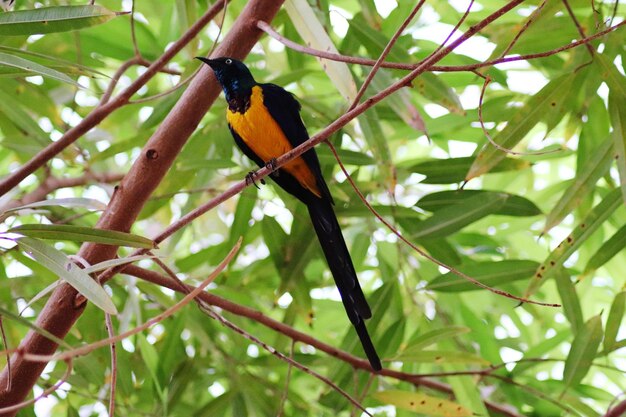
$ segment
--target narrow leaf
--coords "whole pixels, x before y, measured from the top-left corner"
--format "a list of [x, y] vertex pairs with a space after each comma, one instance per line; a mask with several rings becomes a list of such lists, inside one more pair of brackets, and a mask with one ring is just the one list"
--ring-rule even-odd
[[64, 253], [38, 240], [27, 237], [21, 237], [17, 242], [21, 249], [25, 252], [29, 254], [43, 266], [59, 276], [66, 281], [82, 294], [90, 301], [109, 314], [117, 314], [117, 310], [111, 299], [104, 289], [86, 273], [75, 265]]
[[602, 266], [619, 253], [626, 247], [626, 225], [624, 225], [609, 239], [601, 245], [599, 249], [591, 256], [583, 272], [583, 276], [588, 276], [588, 275]]
[[420, 335], [409, 342], [409, 346], [404, 350], [407, 351], [420, 350], [439, 342], [440, 340], [454, 337], [458, 335], [468, 333], [470, 329], [464, 326], [450, 326], [439, 329], [432, 330]]
[[565, 384], [565, 389], [573, 385], [578, 385], [588, 372], [595, 357], [599, 346], [602, 340], [602, 325], [601, 316], [597, 315], [588, 320], [576, 336], [571, 346], [570, 351], [565, 362], [563, 374], [563, 380]]
[[83, 269], [83, 271], [89, 274], [102, 271], [111, 268], [132, 263], [142, 260], [147, 259], [159, 258], [157, 256], [147, 255], [138, 255], [136, 256], [132, 256], [114, 259], [109, 260], [98, 263], [91, 266]]
[[436, 212], [429, 218], [417, 224], [415, 229], [411, 236], [416, 239], [424, 238], [443, 237], [451, 234], [480, 219], [501, 209], [510, 196], [508, 194], [500, 193], [494, 193], [486, 196], [478, 195], [468, 198], [463, 205], [455, 205], [444, 208]]
[[557, 287], [562, 303], [564, 313], [571, 326], [573, 334], [577, 334], [580, 328], [583, 326], [584, 322], [580, 301], [573, 283], [569, 274], [561, 267], [556, 274], [556, 281]]
[[472, 412], [464, 407], [454, 402], [444, 399], [416, 392], [411, 392], [395, 390], [390, 390], [386, 391], [378, 391], [371, 396], [384, 403], [393, 405], [399, 408], [417, 413], [431, 416], [460, 417], [473, 416]]
[[70, 31], [101, 24], [115, 17], [116, 13], [96, 5], [81, 5], [79, 6], [67, 6], [47, 7], [36, 9], [22, 10], [0, 14], [0, 35], [9, 36], [17, 36], [39, 34]]
[[26, 224], [10, 229], [9, 232], [15, 233], [35, 238], [58, 240], [67, 240], [79, 242], [93, 242], [111, 245], [144, 248], [151, 249], [155, 247], [154, 242], [147, 238], [129, 233], [69, 225], [27, 224]]
[[[482, 262], [475, 264], [459, 267], [460, 271], [476, 279], [482, 283], [491, 287], [497, 287], [519, 280], [530, 278], [537, 269], [539, 263], [529, 260], [507, 260], [498, 262]], [[429, 290], [444, 292], [451, 292], [472, 291], [481, 290], [481, 288], [456, 275], [452, 271], [433, 278], [425, 288]]]
[[425, 363], [444, 364], [468, 364], [489, 365], [490, 362], [477, 355], [471, 353], [456, 351], [427, 350], [415, 349], [411, 349], [403, 352], [394, 359], [403, 362]]
[[[427, 176], [421, 183], [432, 184], [446, 184], [457, 183], [463, 181], [467, 172], [472, 165], [475, 157], [462, 157], [458, 158], [438, 159], [420, 162], [409, 167], [408, 170]], [[521, 159], [505, 158], [492, 168], [490, 172], [516, 171], [525, 169], [531, 166], [529, 162]]]
[[106, 209], [107, 205], [95, 199], [85, 198], [60, 198], [56, 199], [49, 199], [28, 204], [10, 209], [9, 211], [13, 211], [43, 207], [57, 206], [66, 207], [78, 207], [96, 211], [101, 211]]
[[[434, 212], [448, 206], [461, 204], [464, 205], [468, 198], [478, 195], [487, 196], [490, 194], [503, 194], [498, 192], [483, 190], [449, 190], [428, 194], [420, 199], [415, 205], [424, 210]], [[493, 214], [516, 216], [532, 216], [541, 214], [541, 210], [531, 201], [523, 197], [506, 193], [509, 197], [498, 211]]]
[[624, 317], [626, 301], [626, 291], [623, 291], [616, 295], [613, 301], [606, 324], [604, 342], [604, 348], [605, 354], [615, 349], [616, 345], [618, 332]]
[[610, 140], [606, 140], [597, 148], [593, 155], [591, 155], [580, 169], [575, 181], [563, 192], [562, 196], [547, 216], [545, 225], [543, 231], [545, 233], [558, 224], [571, 212], [578, 206], [581, 202], [594, 188], [596, 183], [609, 169], [613, 156], [613, 145]]
[[[293, 24], [306, 44], [316, 49], [334, 53], [339, 53], [337, 49], [322, 25], [317, 18], [312, 8], [306, 0], [289, 0], [285, 2], [285, 8]], [[357, 89], [351, 73], [346, 63], [320, 59], [325, 72], [345, 99], [350, 103], [356, 97]]]
[[82, 86], [65, 74], [48, 67], [42, 65], [33, 61], [0, 52], [0, 65], [4, 65], [20, 69], [49, 78], [54, 79], [83, 88]]
[[68, 349], [72, 349], [72, 346], [70, 345], [62, 339], [56, 336], [45, 329], [38, 326], [34, 323], [25, 318], [6, 309], [0, 304], [0, 316], [4, 316], [8, 317], [17, 322], [22, 324], [31, 329], [35, 332], [58, 344], [58, 345]]
[[[520, 142], [537, 123], [554, 112], [556, 107], [562, 106], [565, 96], [569, 93], [575, 74], [566, 74], [552, 80], [540, 91], [526, 102], [514, 115], [502, 131], [498, 132], [493, 138], [494, 142], [506, 149], [511, 149]], [[484, 174], [491, 170], [496, 164], [506, 157], [506, 153], [488, 143], [477, 155], [465, 178], [466, 181]]]
[[620, 205], [621, 192], [618, 188], [608, 193], [600, 203], [589, 212], [582, 221], [548, 256], [536, 271], [526, 291], [525, 296], [527, 298], [534, 294], [541, 285], [548, 278], [586, 241]]

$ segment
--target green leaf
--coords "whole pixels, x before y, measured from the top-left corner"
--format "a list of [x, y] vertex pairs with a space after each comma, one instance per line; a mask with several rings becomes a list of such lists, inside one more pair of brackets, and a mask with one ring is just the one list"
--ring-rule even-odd
[[25, 252], [29, 254], [43, 266], [59, 276], [67, 282], [94, 304], [107, 313], [115, 315], [117, 312], [116, 308], [111, 299], [104, 289], [86, 273], [75, 265], [64, 253], [38, 240], [27, 237], [22, 237], [17, 240], [19, 247]]
[[25, 70], [29, 72], [77, 86], [82, 88], [82, 86], [65, 74], [48, 67], [42, 65], [33, 61], [0, 52], [0, 64]]
[[617, 337], [622, 321], [624, 317], [626, 301], [626, 291], [622, 291], [616, 295], [611, 306], [605, 329], [604, 348], [605, 354], [615, 349], [617, 342]]
[[[622, 94], [615, 90], [611, 90], [609, 96], [609, 111], [613, 129], [611, 136], [616, 155], [616, 161], [620, 178], [620, 184], [624, 201], [626, 204], [626, 94]], [[626, 83], [626, 79], [625, 81], [622, 76], [622, 83]]]
[[[503, 193], [484, 190], [449, 190], [437, 192], [425, 195], [416, 204], [417, 207], [427, 211], [435, 212], [445, 207], [456, 205], [464, 205], [468, 199], [477, 195], [481, 195], [485, 197], [491, 194], [503, 194]], [[492, 214], [516, 216], [533, 216], [541, 214], [541, 210], [531, 201], [523, 197], [507, 193], [509, 197], [501, 208]]]
[[402, 352], [394, 359], [401, 362], [418, 363], [451, 364], [474, 364], [488, 366], [489, 362], [481, 357], [471, 353], [459, 351], [426, 350], [417, 349], [410, 349]]
[[107, 205], [95, 199], [85, 198], [59, 198], [57, 199], [49, 199], [28, 204], [13, 208], [7, 211], [13, 211], [43, 207], [59, 206], [62, 207], [78, 207], [85, 208], [90, 210], [99, 211], [106, 209]]
[[121, 258], [113, 259], [106, 261], [100, 262], [82, 270], [89, 274], [96, 272], [99, 272], [111, 268], [136, 262], [142, 260], [147, 259], [151, 259], [156, 258], [156, 256], [148, 255], [139, 255], [135, 256], [130, 256]]
[[614, 154], [612, 141], [606, 140], [596, 149], [595, 153], [588, 158], [585, 163], [580, 169], [573, 184], [566, 189], [559, 200], [553, 207], [547, 216], [543, 232], [545, 233], [561, 222], [563, 218], [581, 204], [581, 202], [594, 188], [596, 183], [609, 169]]
[[143, 248], [150, 249], [155, 248], [154, 242], [147, 238], [128, 233], [87, 227], [68, 225], [30, 224], [25, 224], [16, 227], [9, 230], [9, 232], [40, 239], [65, 240], [80, 242], [92, 242], [110, 245]]
[[560, 268], [556, 275], [557, 288], [561, 299], [564, 313], [571, 326], [573, 334], [577, 334], [580, 328], [583, 326], [584, 322], [580, 301], [573, 283], [569, 274], [562, 268]]
[[62, 339], [56, 336], [45, 329], [36, 325], [36, 324], [25, 318], [20, 315], [16, 314], [0, 305], [0, 316], [8, 317], [12, 320], [21, 324], [31, 329], [35, 332], [43, 336], [61, 346], [67, 349], [72, 349], [72, 346], [70, 345]]
[[457, 417], [464, 417], [474, 415], [471, 411], [460, 405], [449, 400], [430, 396], [422, 393], [393, 390], [375, 392], [372, 397], [384, 403], [393, 405], [399, 408], [421, 414], [432, 416]]
[[[504, 128], [493, 137], [494, 142], [506, 149], [511, 149], [521, 141], [535, 125], [552, 113], [558, 107], [562, 106], [565, 97], [569, 92], [576, 73], [562, 75], [552, 80], [539, 92], [528, 100], [514, 115]], [[475, 160], [465, 177], [466, 182], [488, 172], [499, 162], [506, 157], [506, 153], [490, 144], [486, 144], [477, 155]]]
[[[334, 53], [339, 53], [333, 42], [316, 16], [312, 8], [306, 0], [287, 0], [284, 5], [286, 11], [298, 32], [304, 41], [310, 46], [316, 49]], [[337, 88], [345, 100], [352, 102], [356, 96], [357, 91], [355, 83], [347, 63], [329, 60], [322, 60], [324, 70], [330, 79]]]
[[600, 344], [602, 340], [602, 325], [601, 316], [597, 315], [587, 321], [574, 339], [564, 365], [563, 378], [565, 385], [565, 389], [573, 385], [578, 385], [588, 372], [597, 353]]
[[600, 247], [590, 258], [584, 270], [583, 275], [578, 279], [581, 280], [583, 276], [587, 276], [602, 266], [619, 253], [626, 247], [626, 225], [624, 225], [609, 239], [603, 243]]
[[[529, 278], [533, 275], [539, 265], [537, 262], [526, 260], [506, 260], [498, 262], [482, 262], [465, 266], [457, 267], [460, 271], [476, 279], [482, 283], [491, 287], [496, 287], [516, 281]], [[425, 288], [432, 291], [447, 292], [451, 292], [474, 291], [481, 290], [481, 288], [456, 275], [452, 271], [438, 276], [429, 282]]]
[[443, 208], [434, 213], [431, 217], [417, 224], [415, 228], [412, 232], [412, 237], [416, 239], [445, 237], [480, 219], [501, 209], [509, 198], [509, 195], [504, 193], [493, 193], [485, 196], [479, 194], [466, 199], [465, 204], [461, 205], [455, 205]]
[[562, 265], [605, 221], [620, 205], [620, 199], [621, 193], [620, 189], [614, 189], [606, 195], [602, 201], [588, 213], [579, 225], [550, 253], [546, 259], [539, 267], [535, 273], [525, 293], [525, 298], [529, 297]]
[[231, 226], [229, 241], [228, 245], [233, 246], [241, 236], [246, 236], [249, 228], [249, 223], [251, 219], [252, 212], [257, 200], [257, 191], [256, 187], [247, 187], [240, 195], [235, 212], [233, 223]]
[[422, 334], [410, 341], [405, 351], [421, 350], [438, 342], [443, 339], [451, 338], [463, 334], [470, 332], [470, 328], [463, 326], [449, 326], [443, 328], [432, 330]]
[[[424, 161], [408, 167], [408, 170], [427, 176], [421, 182], [425, 184], [446, 184], [457, 183], [463, 181], [467, 172], [472, 165], [475, 157], [463, 157], [459, 158], [437, 159]], [[490, 172], [518, 171], [529, 168], [532, 164], [521, 159], [505, 158], [492, 168]]]
[[82, 5], [74, 6], [43, 7], [38, 9], [22, 10], [0, 14], [0, 35], [9, 36], [17, 36], [39, 34], [70, 31], [101, 24], [115, 17], [116, 13], [96, 5]]

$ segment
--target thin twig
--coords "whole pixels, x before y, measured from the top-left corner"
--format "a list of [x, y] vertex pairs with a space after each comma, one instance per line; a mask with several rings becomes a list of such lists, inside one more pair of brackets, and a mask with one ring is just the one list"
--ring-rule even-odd
[[[568, 0], [561, 0], [565, 6], [570, 17], [574, 23], [582, 39], [586, 38], [585, 32], [575, 15]], [[587, 43], [585, 45], [589, 52], [592, 57], [596, 56], [595, 55], [595, 50], [591, 44]], [[618, 3], [618, 0], [615, 1]]]
[[485, 92], [488, 85], [491, 81], [491, 77], [487, 74], [486, 76], [475, 71], [476, 74], [484, 79], [484, 81], [479, 99], [478, 114], [479, 122], [481, 126], [483, 133], [490, 143], [493, 146], [497, 149], [508, 154], [517, 155], [522, 155], [526, 156], [531, 155], [535, 156], [538, 155], [542, 155], [561, 151], [561, 149], [555, 149], [543, 151], [527, 152], [523, 152], [515, 151], [509, 148], [504, 147], [496, 142], [488, 131], [485, 125], [482, 112], [483, 108], [483, 101]]
[[[285, 383], [285, 387], [283, 393], [282, 393], [278, 411], [277, 413], [277, 417], [282, 417], [284, 411], [284, 407], [289, 393], [289, 389], [291, 377], [293, 366], [291, 363], [288, 363], [288, 368]], [[294, 354], [296, 341], [292, 339], [290, 349], [290, 354], [289, 358], [293, 361], [293, 356]]]
[[260, 346], [269, 353], [292, 366], [314, 377], [327, 385], [345, 398], [356, 407], [368, 416], [373, 417], [358, 401], [328, 378], [303, 365], [280, 352], [228, 320], [224, 317], [211, 309], [207, 312], [214, 318], [224, 325], [247, 339]]
[[348, 111], [354, 109], [359, 102], [381, 65], [383, 63], [400, 36], [404, 30], [410, 23], [425, 2], [425, 0], [420, 0], [416, 5], [391, 38], [378, 58], [360, 88], [350, 107], [349, 106]]
[[71, 374], [72, 370], [72, 361], [70, 357], [64, 360], [67, 364], [67, 368], [64, 374], [54, 385], [49, 388], [45, 390], [38, 396], [30, 400], [23, 401], [19, 403], [4, 407], [0, 407], [0, 414], [9, 413], [17, 411], [38, 401], [41, 399], [46, 397], [56, 391], [59, 387], [65, 383]]
[[50, 355], [44, 355], [25, 352], [18, 352], [27, 360], [37, 362], [47, 362], [55, 360], [64, 360], [87, 354], [94, 350], [122, 340], [128, 337], [143, 331], [169, 317], [196, 298], [221, 272], [230, 262], [239, 249], [241, 242], [240, 238], [227, 255], [211, 274], [197, 287], [195, 287], [184, 297], [181, 300], [158, 315], [150, 319], [141, 325], [115, 336], [104, 339], [73, 349], [61, 353]]
[[[449, 65], [445, 66], [437, 66], [433, 65], [429, 67], [428, 71], [451, 72], [469, 71], [504, 63], [529, 60], [543, 58], [583, 45], [606, 35], [622, 26], [626, 25], [626, 20], [586, 38], [571, 43], [545, 52], [515, 56], [500, 58], [474, 64], [453, 66]], [[291, 49], [310, 55], [331, 60], [367, 66], [373, 66], [376, 61], [371, 59], [341, 55], [304, 46], [290, 40], [277, 32], [267, 23], [263, 21], [258, 21], [256, 26], [272, 37]], [[380, 65], [384, 68], [407, 70], [413, 70], [421, 66], [423, 61], [418, 63], [409, 63], [385, 62]]]
[[500, 58], [501, 58], [507, 55], [517, 42], [521, 36], [530, 26], [536, 19], [539, 15], [541, 11], [544, 7], [547, 1], [548, 0], [543, 0], [542, 2], [533, 12], [528, 18], [524, 25], [520, 29], [504, 51], [500, 54]]
[[390, 231], [419, 254], [434, 263], [467, 280], [477, 286], [499, 295], [522, 302], [534, 304], [547, 307], [560, 307], [560, 304], [551, 303], [547, 303], [531, 300], [508, 293], [508, 292], [491, 287], [475, 279], [455, 268], [447, 265], [440, 261], [421, 249], [405, 237], [391, 224], [373, 208], [359, 189], [354, 181], [341, 161], [333, 145], [329, 142], [327, 143], [338, 162], [342, 171], [347, 178], [352, 187], [360, 199], [366, 206]]
[[[364, 370], [368, 372], [373, 373], [368, 361], [355, 356], [345, 351], [340, 350], [292, 327], [271, 318], [259, 311], [233, 302], [208, 292], [203, 292], [198, 297], [202, 302], [219, 308], [241, 317], [245, 317], [284, 335], [294, 341], [303, 343], [312, 346], [316, 349], [349, 364], [356, 369]], [[452, 395], [452, 390], [449, 385], [430, 378], [424, 378], [420, 375], [385, 368], [376, 374], [408, 382], [417, 386], [423, 386]], [[125, 273], [166, 288], [183, 293], [191, 291], [194, 287], [185, 284], [185, 291], [181, 290], [178, 284], [165, 275], [133, 265], [125, 269]], [[510, 411], [509, 407], [498, 404], [485, 400], [485, 404], [489, 409], [510, 417], [522, 417]]]
[[9, 376], [7, 381], [6, 390], [9, 391], [11, 390], [12, 377], [11, 360], [10, 354], [8, 351], [8, 345], [4, 327], [3, 317], [4, 316], [0, 315], [0, 330], [4, 347], [7, 349], [6, 356], [8, 376]]
[[141, 58], [141, 53], [138, 47], [137, 38], [136, 39], [135, 20], [135, 0], [131, 0], [130, 27], [131, 25], [131, 36], [135, 57]]
[[[111, 362], [110, 391], [108, 417], [114, 417], [115, 407], [115, 398], [117, 379], [117, 364], [116, 343], [112, 342], [110, 345]], [[109, 338], [113, 338], [115, 335], [110, 313], [105, 313], [105, 322]]]

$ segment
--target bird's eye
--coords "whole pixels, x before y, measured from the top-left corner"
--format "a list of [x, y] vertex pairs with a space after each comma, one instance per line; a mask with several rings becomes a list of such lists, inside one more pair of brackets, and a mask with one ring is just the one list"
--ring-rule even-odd
[[224, 62], [228, 65], [232, 64], [232, 59], [228, 58], [230, 59], [226, 59]]

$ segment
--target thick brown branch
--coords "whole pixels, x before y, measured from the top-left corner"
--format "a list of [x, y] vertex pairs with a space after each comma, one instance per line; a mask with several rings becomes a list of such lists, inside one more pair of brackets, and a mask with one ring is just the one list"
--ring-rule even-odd
[[[141, 154], [116, 191], [96, 227], [109, 230], [128, 231], [148, 199], [171, 166], [182, 147], [219, 93], [219, 86], [208, 68], [200, 72], [155, 133], [146, 144]], [[257, 19], [272, 21], [282, 2], [270, 0], [253, 0], [248, 3], [222, 44], [216, 49], [215, 54], [244, 58], [262, 34], [255, 26]], [[63, 338], [81, 314], [85, 304], [75, 305], [76, 291], [68, 285], [61, 285], [55, 291], [38, 317], [37, 325]], [[5, 369], [0, 376], [0, 406], [18, 403], [29, 393], [46, 364], [26, 362], [21, 355], [15, 355], [12, 360], [13, 382], [11, 390], [6, 390], [7, 373]], [[54, 353], [58, 345], [30, 331], [20, 345], [20, 352], [46, 355]], [[91, 264], [114, 258], [116, 251], [115, 247], [91, 244], [82, 246], [79, 255]], [[128, 100], [135, 90], [126, 90], [89, 116], [92, 124], [81, 123], [82, 134], [114, 109], [116, 103]], [[184, 35], [181, 41], [195, 35], [201, 28], [201, 23], [209, 20], [206, 15], [193, 25], [195, 33]], [[146, 73], [153, 73], [165, 63], [165, 54]], [[19, 176], [12, 175], [12, 179], [3, 181], [3, 191], [10, 182], [19, 182]], [[135, 83], [148, 79], [142, 75]], [[39, 155], [41, 164], [46, 158]], [[72, 136], [70, 143], [79, 136]], [[1, 416], [13, 416], [12, 412]]]

